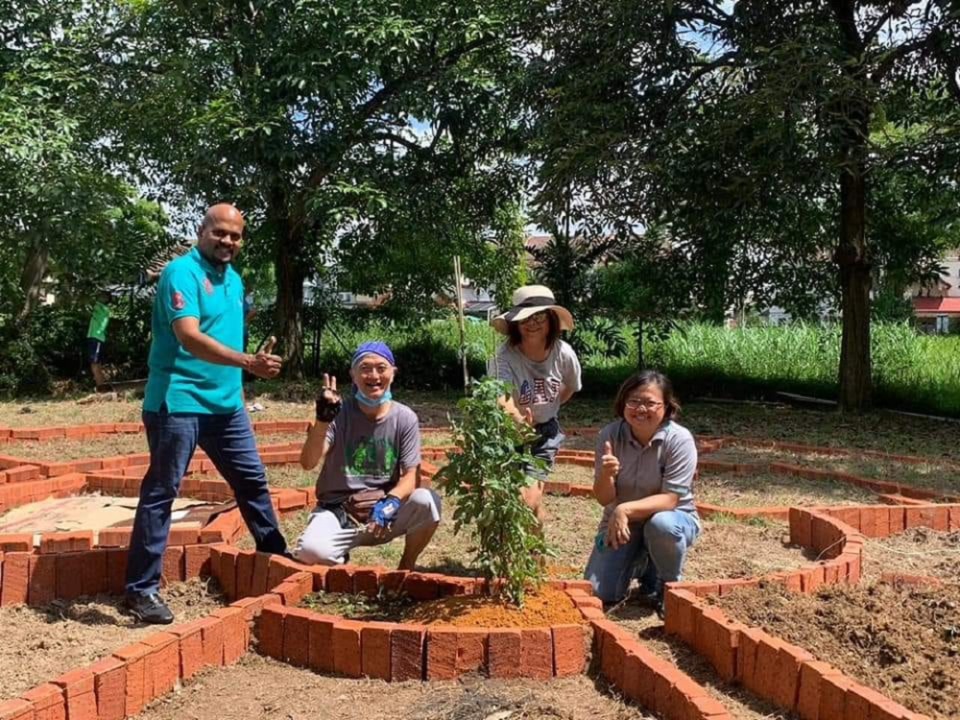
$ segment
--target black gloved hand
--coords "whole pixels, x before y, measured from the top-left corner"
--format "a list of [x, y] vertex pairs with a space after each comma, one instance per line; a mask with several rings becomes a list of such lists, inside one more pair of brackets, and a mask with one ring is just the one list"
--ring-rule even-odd
[[337, 391], [336, 377], [324, 374], [324, 378], [322, 390], [316, 399], [316, 419], [321, 422], [328, 423], [332, 422], [339, 412], [342, 406], [342, 400], [340, 395]]

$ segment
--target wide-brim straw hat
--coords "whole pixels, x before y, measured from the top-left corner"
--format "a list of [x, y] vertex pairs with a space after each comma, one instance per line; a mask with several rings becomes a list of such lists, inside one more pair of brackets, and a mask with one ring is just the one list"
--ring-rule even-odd
[[554, 295], [550, 289], [541, 285], [529, 285], [518, 288], [512, 295], [512, 307], [508, 310], [490, 321], [491, 326], [501, 334], [507, 335], [509, 322], [519, 322], [543, 310], [551, 310], [556, 313], [559, 320], [561, 330], [572, 330], [574, 323], [571, 313], [566, 309], [556, 303]]

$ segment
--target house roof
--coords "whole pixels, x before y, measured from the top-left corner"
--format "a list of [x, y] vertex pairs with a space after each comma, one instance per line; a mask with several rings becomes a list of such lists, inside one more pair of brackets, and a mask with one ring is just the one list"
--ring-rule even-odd
[[912, 299], [914, 310], [916, 314], [955, 314], [960, 315], [960, 297], [914, 297]]

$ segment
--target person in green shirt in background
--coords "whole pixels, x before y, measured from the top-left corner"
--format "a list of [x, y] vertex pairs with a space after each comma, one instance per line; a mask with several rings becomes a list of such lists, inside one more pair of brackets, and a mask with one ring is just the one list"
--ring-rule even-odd
[[110, 295], [106, 292], [101, 292], [94, 306], [88, 327], [85, 347], [87, 359], [90, 365], [95, 385], [98, 390], [105, 384], [105, 378], [101, 362], [102, 353], [106, 338], [106, 331], [110, 316], [110, 310], [108, 306]]

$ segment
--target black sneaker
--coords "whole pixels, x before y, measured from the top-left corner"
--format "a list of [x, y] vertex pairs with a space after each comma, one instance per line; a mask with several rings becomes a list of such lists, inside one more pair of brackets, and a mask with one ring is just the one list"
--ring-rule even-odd
[[126, 606], [132, 615], [142, 622], [153, 624], [171, 624], [175, 617], [157, 593], [150, 594], [128, 594], [125, 599]]

